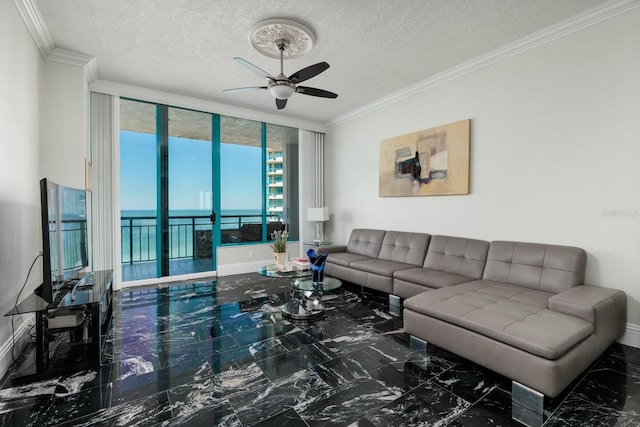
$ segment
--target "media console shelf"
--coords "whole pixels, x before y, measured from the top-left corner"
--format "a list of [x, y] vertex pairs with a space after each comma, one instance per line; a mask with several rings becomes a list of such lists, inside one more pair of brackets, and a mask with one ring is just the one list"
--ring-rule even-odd
[[[111, 270], [95, 271], [92, 278], [76, 287], [65, 287], [61, 289], [52, 303], [47, 302], [39, 296], [37, 290], [4, 315], [7, 316], [35, 313], [36, 343], [35, 357], [29, 357], [18, 370], [12, 380], [15, 385], [48, 378], [85, 369], [99, 368], [112, 315], [112, 301], [113, 291]], [[63, 346], [51, 346], [54, 335], [71, 332], [74, 336]]]

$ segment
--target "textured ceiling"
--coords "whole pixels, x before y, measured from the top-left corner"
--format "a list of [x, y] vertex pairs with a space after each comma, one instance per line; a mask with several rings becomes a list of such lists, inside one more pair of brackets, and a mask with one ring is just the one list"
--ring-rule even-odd
[[[190, 96], [321, 123], [325, 123], [444, 71], [601, 4], [602, 0], [239, 0], [35, 0], [57, 48], [66, 49], [96, 57], [100, 78]], [[272, 17], [296, 20], [314, 31], [317, 43], [310, 53], [300, 58], [284, 61], [285, 74], [289, 75], [301, 68], [322, 61], [329, 62], [331, 68], [303, 84], [339, 93], [336, 100], [293, 94], [285, 110], [277, 111], [272, 97], [265, 91], [228, 94], [221, 92], [226, 88], [263, 85], [264, 81], [232, 60], [233, 56], [239, 56], [275, 75], [279, 72], [279, 61], [259, 54], [250, 46], [249, 33], [253, 24]]]

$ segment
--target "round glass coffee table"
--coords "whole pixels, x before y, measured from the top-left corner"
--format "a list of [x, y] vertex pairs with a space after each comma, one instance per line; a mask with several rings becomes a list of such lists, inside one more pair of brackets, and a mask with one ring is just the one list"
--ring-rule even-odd
[[300, 278], [292, 281], [292, 301], [287, 302], [282, 309], [282, 314], [286, 317], [296, 320], [307, 320], [321, 315], [324, 311], [324, 306], [321, 301], [325, 291], [332, 291], [339, 288], [342, 284], [341, 280], [334, 278], [325, 276], [319, 285], [308, 278]]

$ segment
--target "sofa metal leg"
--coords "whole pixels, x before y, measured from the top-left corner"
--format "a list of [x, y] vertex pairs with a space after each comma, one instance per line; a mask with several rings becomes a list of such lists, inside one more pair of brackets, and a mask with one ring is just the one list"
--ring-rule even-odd
[[413, 351], [419, 351], [426, 352], [427, 350], [427, 341], [421, 339], [412, 335], [410, 337], [410, 350]]
[[540, 427], [544, 421], [544, 394], [523, 385], [515, 381], [512, 381], [512, 418], [529, 427]]
[[398, 317], [402, 314], [402, 305], [400, 297], [396, 295], [390, 294], [389, 295], [389, 311], [391, 315]]

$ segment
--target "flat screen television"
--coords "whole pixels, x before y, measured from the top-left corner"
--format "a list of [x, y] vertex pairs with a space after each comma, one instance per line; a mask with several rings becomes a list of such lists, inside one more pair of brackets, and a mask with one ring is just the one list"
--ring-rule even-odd
[[40, 181], [43, 261], [43, 281], [39, 294], [47, 302], [53, 302], [56, 292], [70, 280], [78, 278], [83, 270], [88, 267], [88, 248], [86, 190], [61, 186], [45, 178]]

